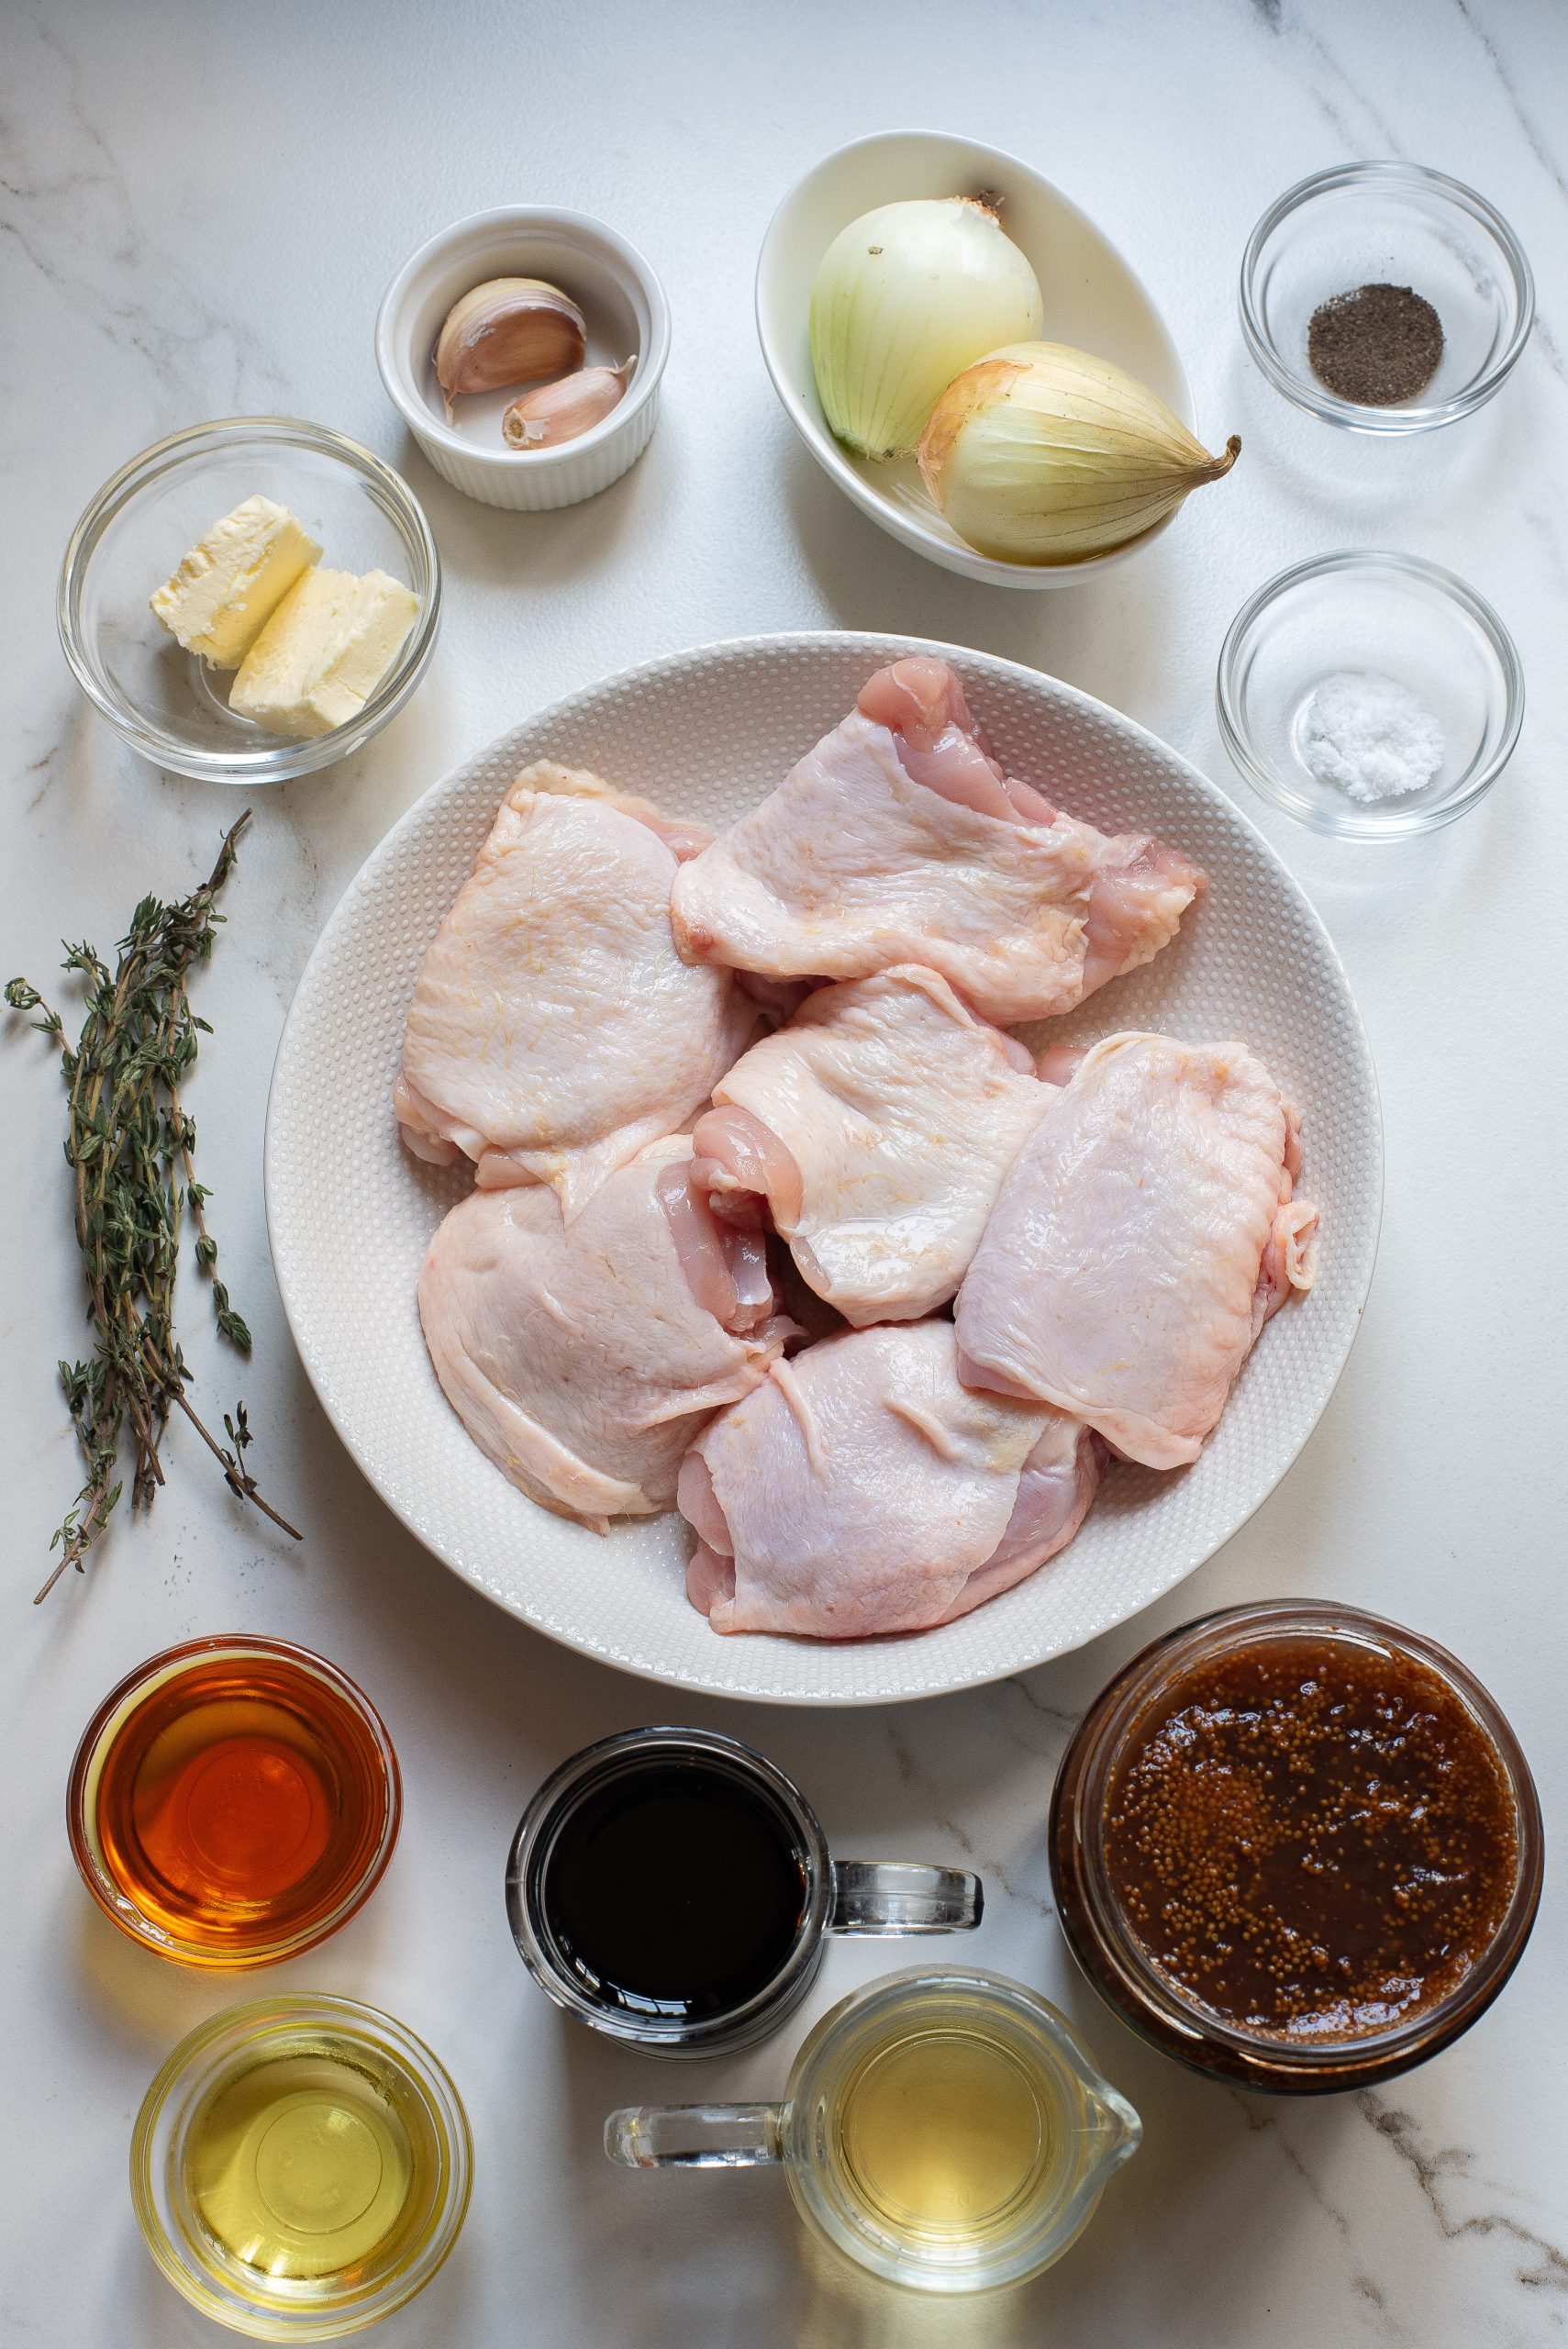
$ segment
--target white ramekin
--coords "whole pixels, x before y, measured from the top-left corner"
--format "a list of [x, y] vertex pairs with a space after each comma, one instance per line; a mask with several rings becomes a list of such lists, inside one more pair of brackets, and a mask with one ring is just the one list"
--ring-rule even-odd
[[[651, 438], [670, 340], [669, 309], [661, 284], [643, 256], [614, 229], [580, 213], [551, 207], [502, 207], [461, 220], [430, 239], [401, 269], [384, 297], [376, 325], [376, 358], [385, 389], [435, 470], [463, 494], [491, 506], [535, 511], [566, 507], [599, 493], [628, 469]], [[443, 320], [457, 299], [481, 283], [500, 276], [532, 276], [557, 284], [583, 307], [589, 325], [589, 362], [618, 362], [636, 351], [637, 363], [625, 395], [614, 410], [581, 438], [554, 448], [515, 450], [501, 440], [497, 415], [505, 398], [460, 406], [457, 424], [447, 422], [432, 355]]]

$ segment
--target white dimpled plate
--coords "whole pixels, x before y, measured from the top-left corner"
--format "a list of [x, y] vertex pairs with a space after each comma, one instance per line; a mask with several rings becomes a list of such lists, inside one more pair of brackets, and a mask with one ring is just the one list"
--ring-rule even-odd
[[[1210, 782], [1129, 719], [1049, 678], [984, 653], [881, 636], [810, 632], [724, 642], [661, 661], [587, 690], [527, 721], [434, 786], [379, 845], [334, 911], [301, 980], [280, 1046], [268, 1114], [265, 1193], [281, 1296], [307, 1373], [342, 1442], [384, 1499], [435, 1555], [512, 1613], [582, 1652], [668, 1683], [756, 1699], [816, 1704], [869, 1703], [952, 1690], [1011, 1674], [1078, 1646], [1167, 1592], [1233, 1535], [1277, 1484], [1315, 1427], [1346, 1361], [1371, 1276], [1381, 1207], [1381, 1135], [1373, 1069], [1345, 977], [1319, 921], [1270, 847]], [[837, 1644], [714, 1633], [684, 1597], [687, 1533], [677, 1516], [619, 1525], [606, 1539], [544, 1512], [509, 1486], [471, 1442], [443, 1398], [424, 1353], [415, 1281], [430, 1234], [470, 1175], [419, 1166], [400, 1145], [390, 1100], [408, 1002], [426, 948], [465, 876], [516, 771], [541, 756], [594, 771], [671, 811], [721, 828], [772, 788], [804, 751], [848, 711], [873, 668], [917, 650], [947, 654], [1010, 771], [1107, 830], [1150, 829], [1194, 856], [1211, 876], [1208, 895], [1166, 953], [1052, 1029], [1065, 1041], [1135, 1027], [1250, 1042], [1304, 1112], [1304, 1194], [1320, 1205], [1320, 1272], [1312, 1294], [1270, 1323], [1237, 1384], [1223, 1421], [1196, 1464], [1174, 1476], [1117, 1466], [1073, 1545], [1029, 1581], [954, 1624], [923, 1634]]]

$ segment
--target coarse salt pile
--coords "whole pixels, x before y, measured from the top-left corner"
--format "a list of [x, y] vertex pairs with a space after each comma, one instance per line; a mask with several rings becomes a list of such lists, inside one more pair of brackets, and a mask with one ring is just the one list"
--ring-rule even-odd
[[1337, 785], [1357, 801], [1374, 803], [1422, 788], [1440, 771], [1446, 753], [1446, 740], [1436, 717], [1417, 696], [1397, 681], [1377, 673], [1340, 672], [1320, 682], [1307, 704], [1300, 721], [1302, 753], [1310, 771], [1320, 779]]

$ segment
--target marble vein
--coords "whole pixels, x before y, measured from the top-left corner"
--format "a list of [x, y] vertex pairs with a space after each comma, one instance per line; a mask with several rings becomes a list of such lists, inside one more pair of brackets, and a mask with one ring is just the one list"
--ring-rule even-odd
[[[1536, 118], [1529, 110], [1491, 36], [1483, 28], [1467, 0], [1454, 0], [1459, 14], [1485, 54], [1504, 97], [1534, 157], [1560, 195], [1568, 201], [1568, 178], [1551, 152]], [[1540, 308], [1538, 284], [1538, 303], [1533, 335], [1556, 375], [1564, 378], [1564, 360], [1549, 320]]]
[[[60, 1777], [91, 1705], [144, 1654], [231, 1623], [292, 1636], [341, 1662], [386, 1711], [409, 1794], [402, 1847], [376, 1901], [280, 1987], [336, 1988], [406, 2018], [450, 2065], [475, 2124], [478, 2189], [463, 2243], [424, 2299], [387, 2321], [376, 2349], [514, 2343], [519, 2288], [547, 2348], [1012, 2349], [1545, 2349], [1568, 2329], [1568, 2105], [1553, 1951], [1565, 1909], [1551, 1876], [1536, 1946], [1483, 2028], [1428, 2069], [1367, 2099], [1267, 2106], [1188, 2075], [1127, 2033], [1077, 1977], [1050, 1911], [1043, 1798], [1079, 1709], [1144, 1636], [1216, 1605], [1291, 1588], [1358, 1600], [1435, 1632], [1480, 1669], [1518, 1726], [1550, 1809], [1562, 1808], [1561, 1669], [1548, 1631], [1560, 1596], [1562, 1335], [1551, 1251], [1518, 1246], [1560, 1221], [1562, 1104], [1540, 1041], [1562, 1029], [1568, 507], [1554, 325], [1564, 314], [1563, 13], [1546, 0], [1133, 0], [1119, 9], [1005, 2], [976, 39], [941, 1], [606, 1], [550, 19], [525, 0], [377, 6], [239, 0], [11, 0], [0, 20], [0, 465], [6, 963], [49, 978], [62, 929], [111, 943], [138, 893], [195, 880], [241, 801], [142, 765], [78, 697], [53, 638], [52, 587], [67, 533], [95, 483], [157, 434], [237, 408], [298, 406], [384, 451], [425, 503], [445, 564], [446, 625], [430, 677], [395, 728], [331, 775], [261, 795], [200, 1007], [217, 1030], [194, 1095], [226, 1260], [258, 1341], [242, 1383], [270, 1490], [307, 1520], [307, 1550], [262, 1542], [185, 1451], [151, 1520], [120, 1526], [90, 1575], [33, 1616], [22, 1586], [0, 1660], [19, 1772], [7, 1820], [16, 2128], [3, 2210], [6, 2349], [154, 2349], [199, 2330], [141, 2254], [124, 2189], [129, 2118], [161, 2060], [193, 2022], [248, 1991], [145, 1962], [89, 1909], [60, 1831]], [[267, 1078], [284, 1007], [328, 907], [425, 782], [537, 705], [677, 645], [794, 626], [891, 627], [1007, 652], [1128, 708], [1256, 811], [1229, 771], [1210, 715], [1215, 651], [1240, 601], [1278, 568], [1333, 543], [1376, 540], [1430, 555], [1493, 597], [1520, 640], [1531, 705], [1518, 756], [1485, 807], [1435, 840], [1370, 858], [1262, 819], [1329, 924], [1375, 1041], [1391, 1147], [1382, 1272], [1340, 1395], [1281, 1493], [1164, 1609], [1069, 1660], [962, 1697], [823, 1720], [696, 1701], [695, 1710], [779, 1756], [831, 1813], [835, 1842], [962, 1859], [989, 1878], [994, 1913], [961, 1954], [1044, 1987], [1146, 2118], [1146, 2143], [1080, 2244], [1009, 2315], [818, 2288], [777, 2175], [632, 2177], [602, 2158], [602, 2114], [625, 2100], [776, 2093], [799, 2038], [788, 2032], [701, 2083], [607, 2051], [529, 1996], [501, 1918], [500, 1862], [525, 1796], [577, 1745], [685, 1702], [545, 1642], [454, 1583], [361, 1483], [301, 1372], [269, 1274], [260, 1173]], [[880, 126], [940, 121], [1030, 158], [1120, 242], [1170, 320], [1206, 421], [1247, 395], [1245, 478], [1106, 585], [1029, 597], [970, 587], [884, 541], [793, 448], [749, 326], [756, 250], [781, 192], [834, 146]], [[677, 334], [658, 439], [627, 484], [573, 514], [518, 518], [468, 506], [413, 455], [380, 391], [370, 337], [377, 293], [403, 255], [458, 213], [515, 199], [579, 205], [641, 242], [667, 282]], [[1283, 185], [1336, 157], [1381, 152], [1429, 160], [1500, 201], [1532, 256], [1548, 324], [1498, 400], [1466, 425], [1385, 451], [1322, 430], [1249, 378], [1234, 317], [1240, 240]], [[55, 1058], [35, 1036], [0, 1050], [0, 1163], [14, 1242], [0, 1324], [12, 1379], [3, 1468], [17, 1574], [45, 1549], [76, 1464], [51, 1371], [81, 1324]], [[831, 1952], [816, 2012], [855, 1981], [939, 1951], [883, 1943]], [[192, 1311], [193, 1372], [215, 1400], [233, 1381]], [[95, 2214], [73, 2236], [58, 2189], [69, 2174]]]
[[1568, 178], [1548, 145], [1538, 118], [1527, 106], [1491, 35], [1484, 28], [1468, 0], [1454, 0], [1459, 14], [1485, 55], [1500, 88], [1532, 153], [1564, 201], [1568, 201]]
[[[998, 1884], [1006, 1897], [1034, 1910], [1041, 1919], [1054, 1916], [1054, 1904], [1022, 1883], [996, 1854], [983, 1848], [971, 1830], [945, 1806], [931, 1812], [937, 1830], [950, 1837], [980, 1874], [987, 1888]], [[918, 1788], [937, 1804], [940, 1794], [930, 1776], [919, 1768], [910, 1743], [890, 1719], [885, 1727], [900, 1782]]]
[[1568, 2292], [1568, 2254], [1540, 2232], [1501, 2210], [1485, 2210], [1460, 2216], [1453, 2210], [1450, 2185], [1479, 2183], [1472, 2177], [1473, 2150], [1461, 2145], [1445, 2145], [1430, 2151], [1422, 2143], [1419, 2124], [1412, 2114], [1374, 2090], [1358, 2092], [1356, 2103], [1379, 2136], [1408, 2168], [1445, 2241], [1501, 2235], [1535, 2257], [1515, 2266], [1515, 2281], [1536, 2291]]
[[[1270, 29], [1311, 58], [1338, 88], [1338, 100], [1314, 80], [1305, 83], [1309, 96], [1351, 157], [1373, 151], [1393, 158], [1403, 157], [1406, 151], [1391, 121], [1351, 74], [1322, 37], [1307, 23], [1308, 11], [1296, 6], [1287, 17], [1280, 0], [1252, 0], [1256, 11]], [[1350, 116], [1356, 108], [1376, 137], [1371, 141], [1360, 135]]]
[[[1355, 2243], [1355, 2231], [1349, 2214], [1327, 2191], [1283, 2125], [1290, 2108], [1274, 2106], [1234, 2089], [1227, 2091], [1248, 2132], [1267, 2137], [1273, 2149], [1300, 2180], [1313, 2204], [1329, 2222], [1339, 2239], [1349, 2247]], [[1412, 2338], [1390, 2310], [1385, 2290], [1364, 2266], [1357, 2264], [1347, 2271], [1353, 2289], [1378, 2319], [1384, 2337], [1398, 2343]]]
[[[208, 403], [239, 408], [288, 407], [287, 377], [247, 328], [212, 308], [171, 250], [143, 229], [124, 170], [83, 100], [82, 67], [59, 34], [40, 18], [34, 20], [32, 60], [12, 64], [13, 98], [5, 123], [8, 165], [0, 184], [11, 206], [0, 213], [0, 228], [35, 272], [108, 340], [139, 355], [157, 380], [161, 411], [168, 421], [184, 421], [203, 384]], [[50, 159], [31, 173], [22, 168], [30, 144]], [[54, 161], [61, 143], [75, 161], [62, 173]], [[227, 375], [220, 380], [216, 359], [228, 353]]]

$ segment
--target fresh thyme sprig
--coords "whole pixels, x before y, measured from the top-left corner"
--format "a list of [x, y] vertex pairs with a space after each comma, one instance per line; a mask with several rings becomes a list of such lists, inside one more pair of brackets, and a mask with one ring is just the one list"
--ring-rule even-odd
[[226, 836], [211, 875], [190, 896], [169, 907], [149, 895], [136, 908], [113, 974], [90, 945], [67, 943], [63, 968], [82, 977], [87, 1007], [76, 1044], [67, 1042], [63, 1020], [25, 978], [12, 979], [3, 992], [11, 1009], [40, 1013], [31, 1024], [59, 1047], [70, 1101], [65, 1156], [74, 1174], [74, 1217], [95, 1344], [91, 1358], [58, 1366], [86, 1468], [85, 1482], [50, 1543], [61, 1555], [37, 1597], [40, 1601], [69, 1566], [79, 1570], [121, 1496], [120, 1453], [128, 1435], [133, 1461], [132, 1504], [147, 1507], [164, 1480], [160, 1450], [171, 1412], [178, 1407], [218, 1461], [229, 1489], [298, 1540], [300, 1534], [263, 1499], [245, 1461], [253, 1438], [242, 1402], [224, 1420], [228, 1447], [212, 1436], [187, 1399], [189, 1373], [173, 1328], [172, 1306], [185, 1212], [195, 1227], [196, 1265], [208, 1275], [217, 1328], [242, 1354], [250, 1353], [250, 1334], [217, 1274], [217, 1248], [205, 1219], [209, 1191], [194, 1178], [195, 1128], [179, 1096], [209, 1025], [190, 1010], [186, 985], [193, 966], [210, 958], [219, 915], [215, 902], [235, 864], [248, 809]]

